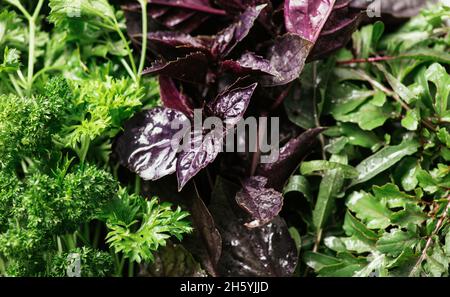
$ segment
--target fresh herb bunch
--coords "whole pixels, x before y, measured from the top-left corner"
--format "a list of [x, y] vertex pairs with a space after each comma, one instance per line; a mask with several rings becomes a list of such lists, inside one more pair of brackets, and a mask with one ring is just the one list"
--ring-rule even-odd
[[[303, 259], [305, 264], [321, 276], [448, 276], [450, 256], [449, 216], [450, 204], [449, 130], [450, 124], [449, 88], [450, 84], [449, 27], [450, 7], [439, 6], [422, 12], [393, 33], [384, 33], [383, 22], [369, 25], [354, 33], [352, 50], [343, 49], [331, 60], [336, 66], [330, 70], [323, 61], [311, 65], [316, 76], [303, 75], [299, 81], [317, 90], [321, 124], [336, 123], [325, 132], [324, 160], [302, 161], [299, 174], [293, 175], [284, 192], [300, 191], [309, 201], [310, 212], [306, 211], [304, 217], [308, 232], [304, 236]], [[301, 125], [308, 124], [308, 109], [299, 110], [293, 97], [285, 103], [292, 120]], [[321, 80], [328, 75], [329, 81]]]
[[[119, 180], [118, 167], [111, 155], [113, 141], [123, 125], [137, 111], [157, 105], [159, 101], [158, 82], [154, 79], [141, 77], [144, 60], [135, 61], [135, 55], [126, 37], [123, 13], [104, 0], [82, 1], [78, 11], [68, 1], [27, 1], [10, 0], [0, 3], [0, 174], [0, 275], [17, 276], [67, 276], [73, 267], [72, 255], [80, 260], [81, 276], [121, 276], [124, 272], [124, 267], [129, 266], [129, 275], [134, 275], [133, 262], [144, 260], [150, 263], [153, 255], [172, 235], [181, 240], [184, 234], [191, 232], [186, 212], [180, 209], [172, 210], [171, 204], [161, 203], [155, 198], [148, 201], [136, 189], [136, 194], [129, 195], [130, 185]], [[107, 241], [121, 223], [112, 219], [126, 205], [117, 203], [128, 199], [139, 205], [138, 211], [129, 215], [127, 222], [144, 226], [135, 237], [115, 239], [108, 245]], [[135, 257], [118, 247], [123, 243], [138, 246]], [[145, 57], [145, 50], [140, 54]]]

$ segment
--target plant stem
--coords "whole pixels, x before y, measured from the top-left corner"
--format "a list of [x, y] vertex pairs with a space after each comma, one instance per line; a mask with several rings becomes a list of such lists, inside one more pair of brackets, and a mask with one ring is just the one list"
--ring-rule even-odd
[[24, 15], [28, 19], [29, 25], [29, 45], [28, 62], [27, 85], [27, 89], [28, 95], [30, 95], [33, 82], [34, 67], [35, 53], [35, 47], [36, 27], [36, 23], [38, 16], [43, 4], [44, 0], [39, 0], [32, 16], [24, 9], [22, 5], [18, 6]]
[[448, 213], [450, 209], [450, 194], [447, 198], [447, 204], [443, 214], [439, 220], [434, 230], [427, 240], [425, 247], [421, 254], [421, 257], [420, 257], [411, 271], [409, 275], [409, 277], [411, 277], [415, 276], [420, 266], [427, 256], [427, 251], [431, 245], [433, 241], [433, 237], [435, 237], [442, 226], [444, 222], [448, 217]]
[[147, 10], [147, 0], [139, 0], [140, 6], [141, 4], [142, 18], [142, 45], [140, 61], [138, 71], [138, 80], [140, 80], [144, 66], [146, 57], [147, 45], [147, 32], [148, 28], [147, 27], [148, 23]]
[[338, 65], [342, 65], [358, 63], [370, 63], [382, 61], [387, 61], [392, 60], [397, 58], [399, 57], [386, 56], [383, 56], [379, 57], [374, 57], [363, 59], [354, 59], [338, 61], [336, 62]]
[[[391, 90], [390, 90], [380, 83], [364, 72], [360, 70], [355, 70], [356, 73], [371, 84], [373, 88], [381, 90], [383, 92], [394, 99], [396, 101], [407, 111], [411, 111], [411, 109], [398, 95], [398, 94]], [[436, 131], [436, 127], [431, 123], [424, 119], [421, 120], [421, 121], [423, 125], [432, 130], [432, 131]]]
[[116, 31], [118, 32], [119, 36], [124, 43], [127, 51], [128, 53], [128, 58], [129, 58], [133, 74], [134, 74], [132, 78], [136, 81], [137, 79], [136, 74], [137, 76], [137, 71], [136, 66], [131, 49], [129, 46], [128, 40], [125, 37], [118, 23], [116, 21]]

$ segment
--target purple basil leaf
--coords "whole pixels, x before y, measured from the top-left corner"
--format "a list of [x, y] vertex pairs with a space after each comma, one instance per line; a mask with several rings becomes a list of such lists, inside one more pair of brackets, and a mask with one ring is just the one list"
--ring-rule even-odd
[[311, 53], [307, 61], [311, 61], [325, 58], [330, 54], [346, 45], [351, 39], [352, 35], [358, 28], [363, 18], [363, 13], [359, 12], [349, 12], [345, 15], [331, 15], [329, 20], [330, 24], [328, 29], [328, 21], [324, 28]]
[[270, 222], [273, 218], [277, 216], [281, 210], [283, 205], [283, 197], [281, 193], [271, 188], [265, 188], [268, 181], [266, 177], [254, 176], [246, 180], [243, 185], [243, 189], [237, 193], [236, 200], [239, 205], [251, 215], [253, 221], [244, 225], [250, 228], [260, 227]]
[[217, 9], [211, 6], [209, 2], [209, 0], [148, 0], [148, 3], [153, 4], [163, 5], [171, 7], [182, 8], [210, 14], [223, 15], [227, 13], [223, 10]]
[[274, 76], [279, 76], [279, 74], [276, 70], [271, 64], [268, 60], [251, 52], [247, 52], [242, 55], [238, 61], [229, 60], [223, 61], [221, 65], [223, 70], [228, 70], [238, 75], [258, 74], [262, 74]]
[[145, 180], [156, 180], [167, 175], [174, 173], [176, 169], [176, 156], [181, 139], [183, 135], [182, 130], [189, 123], [189, 119], [181, 112], [167, 108], [157, 107], [137, 115], [126, 123], [124, 133], [118, 140], [116, 149], [121, 163], [129, 169], [137, 174]]
[[249, 86], [240, 88], [234, 88], [228, 89], [218, 95], [216, 99], [211, 103], [208, 106], [213, 115], [220, 118], [224, 123], [224, 127], [230, 127], [235, 125], [242, 119], [247, 108], [250, 102], [250, 100], [257, 86], [257, 82]]
[[213, 44], [212, 49], [212, 53], [217, 56], [226, 57], [234, 48], [234, 47], [246, 37], [250, 31], [259, 15], [266, 5], [259, 5], [259, 6], [247, 8], [238, 18], [238, 20], [228, 27], [222, 31], [218, 33]]
[[189, 143], [184, 143], [183, 149], [179, 154], [176, 166], [177, 177], [178, 181], [178, 188], [180, 192], [188, 181], [204, 168], [215, 160], [218, 154], [222, 151], [223, 145], [223, 131], [203, 131], [195, 130], [190, 133], [190, 139]]
[[237, 124], [243, 117], [257, 84], [256, 83], [249, 86], [240, 88], [233, 88], [233, 85], [222, 93], [218, 95], [216, 99], [208, 106], [213, 115], [220, 119], [225, 130], [201, 131], [195, 130], [190, 132], [190, 143], [185, 144], [182, 151], [179, 155], [177, 163], [177, 174], [179, 189], [180, 191], [188, 181], [209, 164], [213, 162], [222, 150], [223, 146], [223, 138], [227, 133], [227, 129]]
[[294, 33], [311, 42], [311, 43], [315, 43], [322, 29], [332, 10], [335, 0], [286, 0], [284, 8], [285, 20], [285, 25], [288, 32]]
[[143, 74], [158, 74], [168, 76], [180, 80], [188, 82], [201, 83], [205, 82], [206, 75], [208, 67], [208, 61], [206, 55], [200, 52], [196, 52], [175, 60], [164, 62], [166, 61], [157, 61], [143, 71]]
[[258, 167], [257, 174], [259, 176], [263, 176], [269, 178], [267, 186], [275, 189], [281, 191], [286, 182], [298, 166], [303, 158], [313, 149], [319, 134], [325, 130], [324, 128], [314, 128], [308, 130], [297, 137], [292, 139], [280, 149], [280, 154], [278, 160], [272, 163], [262, 164]]
[[[147, 37], [148, 41], [148, 47], [150, 50], [158, 55], [165, 57], [181, 56], [196, 52], [203, 52], [206, 56], [210, 56], [210, 50], [202, 43], [202, 39], [196, 38], [182, 32], [164, 31], [155, 32], [149, 33]], [[142, 36], [139, 34], [132, 37], [138, 40], [141, 40]]]
[[263, 4], [270, 4], [270, 0], [215, 0], [214, 2], [220, 7], [232, 14], [235, 14], [241, 12], [246, 9], [246, 8]]
[[190, 118], [194, 117], [193, 116], [193, 105], [190, 99], [187, 95], [180, 92], [172, 79], [166, 76], [159, 76], [160, 95], [163, 103], [165, 107], [177, 110], [183, 113]]
[[297, 264], [298, 259], [296, 247], [292, 239], [289, 234], [287, 226], [284, 220], [280, 217], [276, 217], [269, 223], [264, 226], [255, 228], [249, 228], [244, 225], [248, 218], [242, 210], [236, 203], [235, 197], [239, 187], [219, 177], [213, 192], [211, 205], [209, 207], [222, 238], [223, 245], [222, 256], [219, 262], [218, 269], [220, 276], [234, 276], [257, 277], [280, 276], [292, 276]]
[[267, 87], [272, 86], [284, 85], [298, 78], [303, 69], [306, 60], [313, 45], [311, 42], [295, 34], [288, 33], [278, 38], [270, 49], [268, 54], [268, 58], [272, 66], [279, 74], [278, 76], [270, 76], [264, 77], [262, 84]]

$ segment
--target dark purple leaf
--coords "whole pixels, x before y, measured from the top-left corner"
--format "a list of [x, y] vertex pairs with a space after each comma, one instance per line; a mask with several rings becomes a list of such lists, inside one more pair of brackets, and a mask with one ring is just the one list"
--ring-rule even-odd
[[222, 247], [222, 243], [220, 234], [215, 225], [214, 220], [199, 194], [196, 186], [192, 183], [183, 188], [182, 192], [178, 192], [176, 182], [176, 176], [168, 176], [154, 182], [144, 182], [143, 185], [142, 195], [145, 197], [152, 197], [156, 195], [163, 201], [171, 202], [171, 203], [185, 207], [190, 212], [190, 216], [194, 230], [194, 232], [183, 239], [183, 246], [187, 248], [195, 257], [201, 263], [203, 268], [212, 276], [217, 276], [217, 265], [221, 255]]
[[223, 148], [223, 139], [227, 132], [242, 119], [250, 101], [252, 95], [257, 86], [256, 83], [249, 86], [240, 88], [233, 88], [233, 85], [218, 96], [212, 103], [208, 105], [209, 109], [213, 116], [218, 117], [222, 122], [223, 129], [216, 128], [211, 131], [201, 131], [195, 130], [190, 132], [190, 141], [184, 144], [183, 150], [179, 155], [177, 163], [177, 174], [179, 190], [183, 188], [185, 184], [201, 170], [214, 161]]
[[[191, 53], [198, 52], [203, 52], [206, 56], [210, 55], [210, 51], [202, 42], [202, 40], [181, 32], [165, 31], [159, 31], [155, 32], [149, 33], [147, 37], [148, 41], [148, 47], [150, 50], [158, 55], [168, 58], [187, 55]], [[137, 40], [141, 40], [142, 36], [140, 34], [132, 36]]]
[[217, 56], [226, 57], [234, 48], [234, 47], [246, 37], [250, 31], [259, 15], [266, 5], [259, 5], [261, 6], [251, 7], [247, 8], [238, 18], [238, 20], [228, 27], [222, 31], [218, 33], [213, 44], [212, 49], [212, 53]]
[[247, 52], [242, 55], [238, 61], [229, 60], [223, 61], [221, 65], [223, 70], [232, 72], [238, 75], [242, 75], [255, 74], [255, 75], [262, 74], [266, 75], [279, 76], [279, 74], [276, 70], [270, 63], [268, 60], [251, 52]]
[[284, 8], [285, 20], [285, 25], [288, 32], [294, 33], [311, 42], [311, 43], [315, 43], [319, 36], [322, 29], [332, 10], [335, 0], [286, 0]]
[[268, 54], [268, 58], [272, 66], [279, 74], [278, 76], [268, 76], [263, 79], [263, 85], [268, 87], [273, 86], [284, 85], [298, 78], [302, 71], [309, 53], [312, 48], [313, 44], [307, 40], [295, 34], [288, 33], [278, 38], [270, 49]]
[[348, 12], [344, 14], [332, 14], [324, 28], [311, 53], [307, 61], [311, 61], [325, 58], [330, 54], [346, 45], [351, 39], [352, 35], [358, 28], [363, 18], [363, 13], [359, 12]]
[[179, 91], [177, 87], [172, 79], [166, 76], [159, 76], [159, 80], [160, 92], [161, 99], [165, 107], [177, 110], [183, 113], [192, 119], [193, 116], [193, 105], [189, 97], [185, 94]]
[[273, 218], [277, 216], [281, 210], [283, 205], [283, 197], [281, 193], [271, 188], [266, 188], [267, 183], [268, 181], [266, 177], [254, 176], [246, 180], [243, 185], [243, 189], [237, 193], [236, 200], [240, 207], [241, 207], [251, 215], [253, 221], [244, 225], [250, 228], [260, 227], [270, 222]]
[[267, 186], [275, 189], [281, 191], [285, 183], [299, 165], [302, 159], [313, 149], [319, 134], [325, 130], [324, 128], [314, 128], [308, 130], [297, 137], [292, 139], [280, 149], [280, 154], [278, 160], [272, 163], [260, 164], [257, 170], [257, 175], [269, 178]]
[[188, 181], [204, 168], [215, 160], [218, 154], [222, 151], [223, 143], [223, 131], [219, 131], [215, 130], [211, 131], [201, 131], [195, 130], [190, 133], [190, 139], [189, 143], [184, 143], [183, 148], [178, 157], [176, 168], [179, 192], [185, 186]]
[[206, 55], [200, 52], [196, 52], [175, 60], [164, 62], [166, 61], [157, 61], [143, 71], [143, 74], [156, 74], [163, 75], [180, 80], [188, 82], [201, 83], [205, 82], [206, 75], [208, 68], [208, 61]]
[[148, 0], [148, 3], [153, 4], [163, 5], [165, 6], [181, 8], [192, 10], [200, 12], [204, 12], [209, 14], [224, 15], [227, 13], [223, 10], [218, 9], [214, 8], [210, 5], [209, 0]]
[[226, 127], [230, 127], [235, 125], [242, 119], [247, 108], [250, 102], [250, 100], [257, 86], [257, 82], [251, 85], [246, 87], [228, 89], [221, 93], [217, 97], [213, 102], [208, 105], [210, 110], [214, 116], [219, 117], [224, 123]]
[[225, 10], [230, 13], [235, 14], [244, 11], [246, 8], [263, 4], [270, 4], [270, 0], [216, 0], [213, 2], [217, 3], [217, 5]]
[[181, 139], [183, 135], [182, 131], [184, 126], [189, 123], [189, 119], [181, 112], [167, 108], [157, 107], [137, 115], [126, 124], [124, 133], [118, 140], [116, 149], [121, 163], [132, 171], [136, 173], [145, 180], [156, 180], [167, 175], [174, 173], [176, 169], [176, 156]]
[[248, 277], [287, 276], [292, 276], [297, 264], [298, 259], [296, 247], [292, 239], [289, 234], [287, 226], [284, 220], [279, 217], [275, 217], [271, 222], [264, 226], [250, 229], [244, 225], [248, 219], [244, 212], [237, 205], [235, 199], [236, 194], [239, 189], [237, 186], [219, 177], [214, 188], [210, 211], [221, 234], [223, 243], [222, 256], [219, 262], [218, 271], [222, 277], [233, 276], [237, 277], [242, 276]]

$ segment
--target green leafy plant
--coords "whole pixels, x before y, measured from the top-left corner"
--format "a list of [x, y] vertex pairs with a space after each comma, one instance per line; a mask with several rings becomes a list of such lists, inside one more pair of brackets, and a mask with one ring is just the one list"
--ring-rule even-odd
[[[80, 1], [81, 7], [75, 7], [68, 1], [49, 1], [50, 16], [42, 14], [45, 1], [31, 2], [11, 0], [0, 4], [0, 163], [0, 276], [67, 276], [72, 268], [74, 255], [79, 259], [81, 276], [121, 276], [125, 266], [129, 265], [129, 274], [134, 276], [133, 261], [153, 261], [152, 254], [172, 236], [181, 240], [183, 234], [191, 232], [190, 223], [185, 219], [188, 213], [180, 209], [172, 210], [171, 206], [154, 198], [148, 201], [143, 196], [127, 194], [132, 185], [120, 182], [115, 161], [110, 157], [113, 139], [120, 132], [125, 122], [141, 109], [155, 106], [159, 101], [159, 87], [155, 78], [142, 78], [143, 59], [137, 65], [125, 31], [124, 14], [104, 0]], [[129, 207], [138, 208], [126, 225], [115, 219], [117, 214]], [[120, 228], [128, 228], [135, 235], [127, 237], [120, 232]], [[120, 246], [134, 246], [131, 250]], [[107, 239], [111, 245], [104, 245]], [[104, 215], [105, 221], [98, 220]], [[145, 58], [145, 48], [141, 54]]]
[[[450, 243], [448, 218], [450, 207], [449, 129], [449, 90], [448, 27], [445, 22], [450, 17], [450, 9], [443, 5], [423, 12], [400, 28], [398, 32], [383, 35], [384, 27], [382, 23], [365, 26], [353, 35], [353, 51], [341, 50], [334, 59], [336, 66], [330, 70], [332, 78], [328, 84], [319, 86], [324, 94], [322, 117], [331, 116], [336, 123], [324, 133], [327, 137], [324, 148], [326, 160], [306, 161], [301, 164], [300, 175], [295, 175], [286, 186], [285, 193], [299, 191], [311, 202], [311, 219], [307, 221], [309, 233], [305, 237], [311, 236], [310, 249], [304, 247], [303, 261], [320, 276], [448, 276], [450, 255], [448, 248]], [[318, 183], [308, 176], [319, 175], [321, 179], [316, 192], [312, 189]], [[312, 199], [312, 191], [318, 194], [316, 199]], [[335, 208], [343, 203], [344, 207]]]

